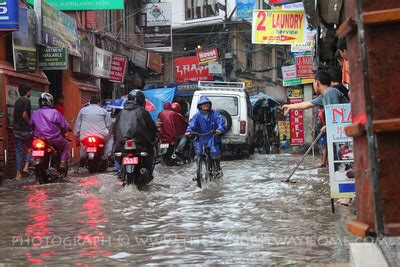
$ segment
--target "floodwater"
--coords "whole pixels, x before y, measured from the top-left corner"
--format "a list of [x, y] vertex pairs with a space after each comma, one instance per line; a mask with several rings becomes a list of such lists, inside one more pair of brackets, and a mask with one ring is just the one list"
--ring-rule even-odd
[[205, 189], [199, 189], [191, 179], [194, 175], [195, 166], [165, 167], [157, 164], [155, 178], [148, 190], [140, 192], [134, 187], [122, 188], [111, 173], [92, 176], [83, 171], [81, 176], [72, 175], [66, 183], [37, 186], [30, 179], [22, 182], [5, 181], [0, 189], [0, 263], [29, 263], [81, 265], [184, 264], [242, 264], [285, 265], [341, 263], [349, 261], [348, 243], [356, 238], [347, 234], [345, 223], [352, 215], [352, 209], [341, 207], [335, 215], [331, 213], [327, 169], [311, 169], [312, 164], [309, 157], [293, 177], [297, 184], [282, 183], [301, 156], [282, 155], [255, 155], [252, 159], [223, 161], [224, 176], [222, 180], [208, 184]]

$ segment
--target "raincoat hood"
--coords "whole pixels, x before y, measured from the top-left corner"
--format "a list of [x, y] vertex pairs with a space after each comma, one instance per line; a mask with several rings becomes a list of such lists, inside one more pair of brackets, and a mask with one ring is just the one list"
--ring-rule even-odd
[[141, 106], [136, 103], [136, 102], [132, 100], [129, 100], [125, 102], [124, 107], [125, 110], [133, 110], [138, 108], [141, 107]]
[[209, 103], [210, 103], [211, 107], [210, 105], [210, 110], [212, 107], [212, 103], [207, 96], [201, 96], [197, 106], [197, 107], [200, 111], [200, 107], [202, 104]]
[[171, 108], [171, 103], [167, 101], [168, 102], [165, 102], [163, 107], [165, 111], [166, 110], [170, 110]]

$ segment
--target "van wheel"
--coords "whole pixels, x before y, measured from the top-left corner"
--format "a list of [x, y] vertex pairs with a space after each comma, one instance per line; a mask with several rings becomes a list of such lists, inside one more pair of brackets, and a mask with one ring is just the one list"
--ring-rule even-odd
[[224, 118], [226, 126], [225, 129], [225, 133], [226, 133], [231, 129], [232, 125], [232, 119], [230, 115], [227, 111], [220, 109], [218, 110], [217, 110], [222, 116]]

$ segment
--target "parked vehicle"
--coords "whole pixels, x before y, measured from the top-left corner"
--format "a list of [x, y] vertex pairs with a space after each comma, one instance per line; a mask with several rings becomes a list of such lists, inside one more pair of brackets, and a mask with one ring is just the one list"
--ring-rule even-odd
[[135, 139], [131, 139], [125, 141], [121, 151], [114, 154], [121, 160], [123, 166], [122, 169], [122, 175], [123, 185], [129, 185], [133, 184], [137, 186], [139, 190], [146, 186], [153, 178], [146, 166], [146, 161], [148, 161], [149, 153], [146, 147]]
[[212, 109], [219, 111], [224, 118], [226, 123], [226, 130], [222, 138], [222, 142], [224, 147], [224, 151], [229, 150], [236, 154], [252, 154], [254, 150], [254, 129], [252, 115], [252, 109], [248, 94], [243, 83], [235, 82], [224, 82], [200, 81], [198, 85], [199, 89], [194, 94], [190, 111], [190, 118], [192, 118], [197, 111], [197, 104], [201, 96], [206, 96], [212, 101]]
[[103, 139], [100, 137], [93, 135], [94, 136], [89, 136], [83, 139], [82, 143], [86, 152], [85, 164], [84, 164], [88, 169], [90, 173], [92, 173], [103, 172], [107, 170], [108, 166], [108, 159], [103, 156], [105, 144]]
[[64, 169], [60, 169], [60, 156], [56, 149], [49, 145], [45, 140], [41, 139], [34, 139], [32, 143], [32, 162], [35, 168], [35, 172], [36, 180], [39, 184], [44, 184], [49, 183], [60, 182], [64, 180], [68, 173], [68, 166]]

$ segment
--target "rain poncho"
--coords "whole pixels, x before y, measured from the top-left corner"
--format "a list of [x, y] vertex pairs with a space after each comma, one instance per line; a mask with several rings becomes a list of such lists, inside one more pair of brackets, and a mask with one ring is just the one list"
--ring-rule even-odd
[[[212, 131], [218, 130], [224, 133], [225, 129], [225, 121], [220, 113], [216, 111], [211, 109], [205, 113], [200, 110], [200, 105], [207, 103], [212, 103], [206, 96], [201, 96], [198, 106], [199, 112], [196, 113], [190, 121], [186, 132], [194, 132], [202, 134]], [[202, 150], [203, 144], [208, 148], [210, 148], [211, 155], [213, 158], [221, 156], [221, 140], [215, 133], [211, 133], [204, 136], [200, 136], [194, 143], [194, 147], [197, 155], [201, 154]]]

